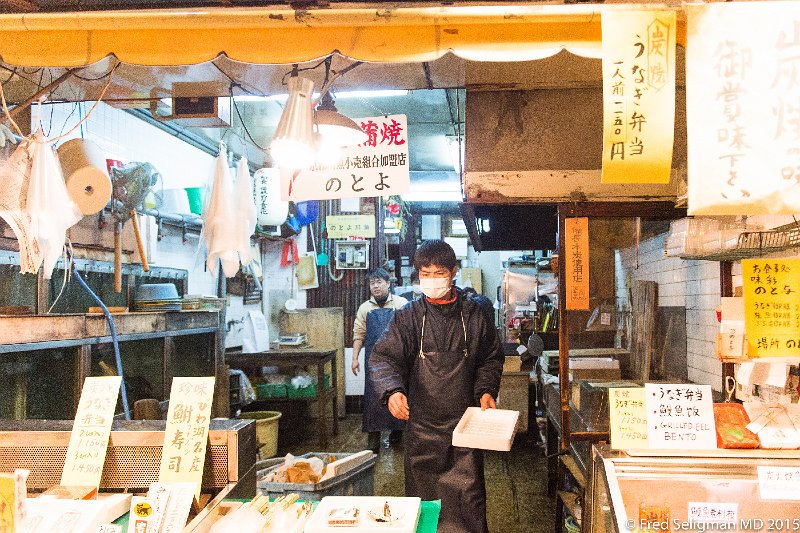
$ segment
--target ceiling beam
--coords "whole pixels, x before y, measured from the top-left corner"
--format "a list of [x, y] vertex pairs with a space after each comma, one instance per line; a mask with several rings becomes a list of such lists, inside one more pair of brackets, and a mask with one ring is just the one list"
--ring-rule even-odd
[[20, 11], [25, 12], [34, 12], [39, 11], [40, 8], [38, 4], [28, 0], [0, 0], [0, 10], [8, 10], [18, 12]]

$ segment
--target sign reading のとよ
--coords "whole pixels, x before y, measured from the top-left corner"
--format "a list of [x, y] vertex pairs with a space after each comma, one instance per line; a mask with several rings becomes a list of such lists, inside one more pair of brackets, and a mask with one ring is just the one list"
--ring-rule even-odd
[[406, 114], [355, 119], [367, 134], [368, 140], [360, 145], [341, 148], [341, 155], [337, 161], [329, 164], [317, 162], [309, 169], [281, 169], [281, 199], [295, 201], [316, 200], [397, 195], [409, 192], [410, 182], [407, 120]]
[[345, 239], [350, 237], [369, 238], [375, 238], [376, 234], [376, 221], [374, 215], [330, 215], [325, 218], [325, 222], [329, 239]]
[[686, 5], [688, 15], [686, 59], [688, 160], [688, 214], [735, 215], [766, 214], [792, 214], [800, 212], [800, 129], [796, 126], [800, 118], [800, 85], [797, 74], [800, 62], [800, 3], [794, 2], [733, 3]]
[[742, 271], [745, 313], [744, 317], [747, 342], [747, 355], [753, 357], [800, 356], [800, 305], [798, 298], [800, 291], [800, 259], [756, 259], [742, 261]]
[[666, 184], [670, 182], [675, 121], [675, 86], [676, 16], [674, 11], [608, 11], [602, 15], [604, 129], [601, 183], [655, 183]]

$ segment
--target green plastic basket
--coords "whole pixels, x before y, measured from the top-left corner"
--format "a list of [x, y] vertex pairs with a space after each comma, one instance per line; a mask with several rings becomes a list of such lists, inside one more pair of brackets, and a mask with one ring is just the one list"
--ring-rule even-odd
[[287, 385], [285, 384], [262, 383], [256, 385], [257, 395], [259, 399], [282, 398], [287, 398]]

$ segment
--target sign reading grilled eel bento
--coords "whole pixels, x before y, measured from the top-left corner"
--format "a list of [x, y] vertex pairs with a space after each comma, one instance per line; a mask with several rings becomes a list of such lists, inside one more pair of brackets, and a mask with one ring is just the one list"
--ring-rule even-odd
[[690, 214], [732, 215], [780, 213], [791, 214], [800, 212], [800, 89], [800, 2], [732, 2], [686, 6], [688, 16], [686, 58], [688, 157], [688, 208]]
[[197, 497], [201, 487], [214, 389], [215, 377], [174, 377], [172, 382], [159, 477], [159, 481], [164, 483], [179, 482], [196, 482]]
[[410, 184], [407, 118], [405, 114], [355, 119], [368, 136], [367, 141], [359, 145], [339, 148], [340, 154], [328, 163], [317, 162], [309, 169], [297, 170], [281, 169], [281, 200], [298, 201], [399, 195], [408, 192]]
[[672, 164], [675, 110], [675, 80], [676, 20], [674, 11], [607, 11], [602, 14], [604, 135], [601, 183], [669, 183]]

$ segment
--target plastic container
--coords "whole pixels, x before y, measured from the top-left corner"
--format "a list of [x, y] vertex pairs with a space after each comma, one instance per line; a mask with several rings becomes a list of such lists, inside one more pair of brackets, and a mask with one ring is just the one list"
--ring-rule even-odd
[[[257, 488], [263, 494], [271, 498], [276, 498], [288, 493], [297, 493], [301, 500], [319, 501], [326, 496], [374, 496], [374, 471], [378, 456], [374, 454], [363, 463], [341, 474], [317, 483], [283, 483], [260, 481], [263, 477], [280, 466], [284, 462], [283, 458], [270, 459], [256, 463], [257, 477]], [[349, 453], [334, 453], [313, 452], [298, 456], [305, 458], [318, 457], [327, 463], [332, 462], [326, 459], [338, 460], [353, 455]]]
[[[288, 384], [287, 389], [287, 397], [291, 399], [314, 398], [317, 394], [317, 383], [312, 383], [311, 385], [304, 387], [295, 387], [291, 384]], [[324, 384], [325, 390], [330, 389], [330, 376], [326, 374], [324, 376]]]
[[480, 407], [468, 407], [453, 432], [452, 445], [454, 446], [499, 451], [510, 451], [513, 442], [516, 425], [519, 415], [519, 411], [496, 409], [489, 409], [482, 411]]
[[190, 212], [197, 215], [201, 215], [203, 207], [203, 193], [204, 191], [202, 187], [189, 187], [185, 189], [188, 199]]
[[258, 399], [287, 398], [287, 385], [279, 383], [261, 383], [256, 385], [257, 395]]
[[282, 413], [275, 411], [253, 411], [240, 413], [240, 418], [245, 419], [252, 419], [256, 421], [256, 435], [259, 451], [262, 457], [273, 457], [277, 454], [278, 444], [278, 431], [279, 427], [278, 422], [282, 415]]

